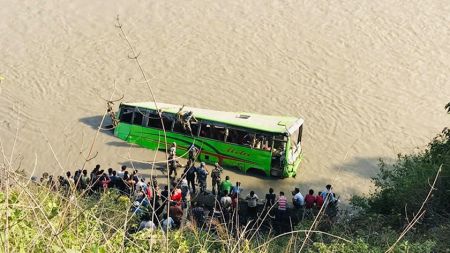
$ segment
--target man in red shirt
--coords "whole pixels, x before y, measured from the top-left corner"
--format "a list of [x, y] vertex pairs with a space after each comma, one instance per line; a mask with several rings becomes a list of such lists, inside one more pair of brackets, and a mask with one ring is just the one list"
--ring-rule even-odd
[[313, 215], [312, 210], [316, 201], [316, 197], [314, 195], [314, 190], [312, 189], [310, 189], [308, 194], [305, 197], [305, 210], [304, 210], [302, 219], [303, 219], [307, 216], [311, 216]]
[[323, 198], [321, 194], [323, 193], [321, 192], [320, 191], [316, 197], [315, 204], [316, 202], [316, 209], [319, 210], [321, 209], [324, 202]]
[[310, 189], [309, 192], [310, 193], [305, 196], [305, 207], [306, 209], [310, 209], [313, 208], [314, 205], [316, 201], [316, 197], [314, 195], [314, 190], [312, 189]]
[[171, 197], [170, 195], [170, 200], [176, 203], [177, 206], [180, 206], [181, 204], [182, 196], [182, 192], [179, 186], [177, 185], [173, 191]]

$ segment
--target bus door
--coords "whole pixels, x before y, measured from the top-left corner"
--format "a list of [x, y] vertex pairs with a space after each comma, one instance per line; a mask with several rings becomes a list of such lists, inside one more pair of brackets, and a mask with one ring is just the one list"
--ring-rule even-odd
[[286, 147], [288, 138], [284, 135], [274, 135], [272, 141], [272, 156], [271, 169], [270, 174], [273, 176], [282, 176], [286, 158]]

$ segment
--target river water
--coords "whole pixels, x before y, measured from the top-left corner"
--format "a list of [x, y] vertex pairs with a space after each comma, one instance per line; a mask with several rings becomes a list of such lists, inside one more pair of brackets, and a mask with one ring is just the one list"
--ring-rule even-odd
[[[81, 167], [88, 154], [99, 123], [106, 107], [101, 97], [108, 99], [116, 83], [116, 97], [124, 96], [123, 101], [148, 101], [152, 99], [135, 63], [128, 59], [129, 49], [115, 26], [115, 17], [119, 15], [131, 42], [134, 46], [157, 99], [162, 102], [219, 110], [252, 112], [265, 114], [299, 116], [305, 119], [303, 144], [305, 159], [295, 179], [276, 180], [243, 175], [230, 171], [225, 172], [233, 181], [240, 180], [247, 192], [253, 189], [262, 195], [271, 185], [277, 191], [288, 191], [297, 185], [304, 192], [310, 188], [319, 190], [329, 183], [333, 183], [336, 192], [344, 199], [355, 193], [367, 193], [371, 190], [370, 178], [376, 174], [378, 158], [392, 160], [399, 152], [415, 152], [450, 122], [442, 107], [450, 100], [450, 3], [446, 1], [265, 1], [261, 0], [219, 1], [70, 1], [22, 1], [0, 0], [0, 73], [5, 79], [0, 84], [0, 137], [8, 160], [14, 147], [13, 163], [30, 173], [48, 171], [58, 174]], [[92, 153], [98, 155], [85, 166], [90, 169], [96, 164], [117, 169], [128, 160], [151, 161], [154, 155], [152, 151], [130, 146], [104, 131], [96, 137]], [[149, 165], [135, 161], [134, 166], [146, 174], [150, 174]]]

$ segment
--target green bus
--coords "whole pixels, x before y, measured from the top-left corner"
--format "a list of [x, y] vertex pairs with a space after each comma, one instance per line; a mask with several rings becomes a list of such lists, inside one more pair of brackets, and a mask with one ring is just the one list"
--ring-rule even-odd
[[[301, 142], [304, 119], [292, 117], [272, 116], [249, 113], [240, 113], [209, 110], [162, 103], [157, 103], [157, 109], [154, 102], [144, 102], [142, 103], [121, 103], [117, 115], [119, 120], [113, 134], [126, 141], [146, 148], [164, 150], [173, 143], [177, 144], [177, 156], [187, 155], [188, 151], [192, 144], [200, 151], [196, 160], [211, 164], [217, 163], [226, 168], [237, 168], [246, 173], [251, 171], [263, 173], [268, 176], [281, 177], [295, 177], [302, 158], [302, 149]], [[190, 120], [187, 128], [181, 116], [187, 113], [193, 115], [195, 120]], [[166, 143], [164, 138], [163, 125], [166, 132]]]

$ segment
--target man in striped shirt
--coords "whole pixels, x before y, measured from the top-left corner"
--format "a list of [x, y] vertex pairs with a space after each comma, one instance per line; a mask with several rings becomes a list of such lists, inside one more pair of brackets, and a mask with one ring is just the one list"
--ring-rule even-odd
[[280, 192], [280, 195], [277, 201], [278, 205], [278, 213], [283, 214], [287, 213], [286, 212], [287, 206], [287, 199], [284, 195], [284, 192]]
[[284, 195], [284, 192], [281, 191], [277, 201], [278, 206], [276, 216], [276, 220], [279, 226], [280, 232], [284, 232], [281, 230], [284, 230], [284, 226], [283, 225], [287, 219], [287, 199]]

